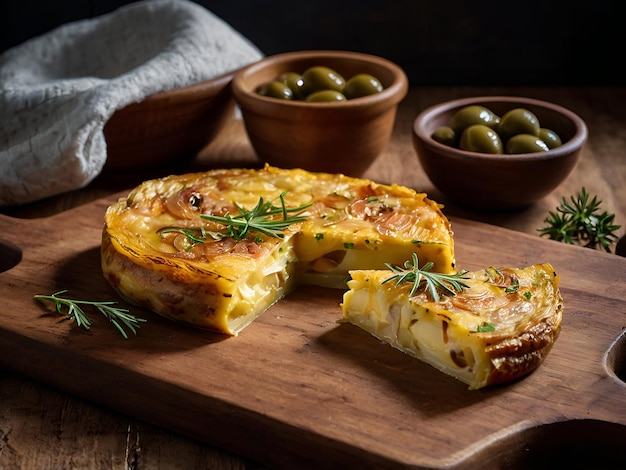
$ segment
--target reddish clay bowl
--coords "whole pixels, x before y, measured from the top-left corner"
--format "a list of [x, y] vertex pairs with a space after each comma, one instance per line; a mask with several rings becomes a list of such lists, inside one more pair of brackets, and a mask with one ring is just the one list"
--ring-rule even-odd
[[[302, 51], [285, 53], [267, 57], [239, 71], [235, 76], [232, 83], [233, 94], [241, 110], [248, 137], [257, 155], [266, 163], [283, 168], [301, 168], [311, 171], [319, 171], [358, 176], [365, 172], [388, 144], [394, 126], [398, 103], [407, 95], [408, 81], [403, 69], [393, 63], [381, 57], [360, 53], [344, 51]], [[275, 79], [285, 72], [303, 73], [306, 69], [315, 65], [323, 65], [333, 69], [347, 79], [358, 73], [368, 73], [376, 77], [384, 87], [383, 91], [372, 95], [340, 102], [309, 102], [278, 99], [259, 95], [256, 90], [262, 84]]]
[[234, 72], [230, 72], [214, 79], [183, 87], [157, 93], [148, 97], [141, 102], [131, 104], [115, 112], [106, 124], [104, 130], [107, 147], [107, 161], [104, 168], [109, 170], [141, 169], [150, 166], [160, 165], [190, 158], [194, 156], [216, 136], [233, 113], [235, 104], [230, 88]]
[[[483, 210], [501, 210], [520, 208], [532, 204], [550, 193], [565, 180], [578, 163], [588, 132], [584, 121], [575, 113], [556, 104], [529, 98], [500, 96], [485, 96], [458, 99], [435, 105], [421, 112], [413, 123], [413, 143], [419, 161], [428, 177], [435, 186], [460, 205]], [[490, 109], [499, 116], [514, 108], [526, 108], [537, 116], [542, 127], [550, 128], [560, 136], [562, 145], [546, 152], [515, 154], [488, 154], [465, 151], [434, 141], [431, 135], [438, 127], [450, 124], [453, 115], [461, 108], [474, 104], [482, 105]]]

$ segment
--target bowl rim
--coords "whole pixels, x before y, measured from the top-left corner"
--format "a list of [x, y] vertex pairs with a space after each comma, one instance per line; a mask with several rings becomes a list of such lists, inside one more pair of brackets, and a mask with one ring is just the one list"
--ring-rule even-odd
[[233, 70], [219, 75], [213, 78], [193, 83], [183, 86], [159, 91], [147, 96], [139, 103], [155, 103], [175, 99], [185, 99], [195, 93], [216, 93], [228, 86], [236, 74], [237, 70]]
[[[378, 104], [385, 103], [390, 107], [399, 103], [408, 94], [408, 77], [402, 68], [398, 65], [386, 58], [366, 53], [346, 50], [318, 49], [320, 50], [290, 51], [267, 56], [254, 63], [248, 65], [237, 71], [234, 76], [231, 84], [234, 96], [238, 101], [264, 103], [269, 105], [276, 104], [289, 108], [300, 109], [315, 109], [352, 110], [356, 108], [363, 108]], [[344, 101], [324, 102], [309, 102], [298, 100], [279, 100], [275, 98], [263, 96], [248, 87], [244, 86], [245, 79], [257, 72], [271, 65], [296, 60], [308, 60], [318, 58], [322, 59], [326, 58], [338, 59], [352, 59], [375, 64], [385, 68], [391, 72], [394, 78], [392, 83], [379, 93]]]
[[[425, 109], [418, 114], [413, 123], [413, 132], [416, 137], [433, 150], [439, 153], [445, 154], [449, 157], [480, 160], [494, 160], [501, 156], [505, 156], [507, 160], [522, 161], [555, 159], [571, 153], [583, 146], [588, 136], [588, 129], [583, 119], [572, 111], [558, 104], [534, 98], [518, 96], [487, 95], [454, 99], [433, 105]], [[575, 128], [574, 136], [560, 146], [545, 152], [540, 152], [513, 154], [491, 154], [468, 151], [448, 146], [434, 140], [431, 135], [426, 133], [424, 124], [435, 116], [453, 109], [475, 104], [487, 104], [495, 102], [512, 103], [520, 106], [527, 105], [549, 109], [563, 115], [572, 122]]]

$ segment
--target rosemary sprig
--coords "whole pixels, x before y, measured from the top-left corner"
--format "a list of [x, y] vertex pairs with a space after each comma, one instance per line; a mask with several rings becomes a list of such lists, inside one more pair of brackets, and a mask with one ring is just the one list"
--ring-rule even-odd
[[54, 303], [57, 312], [66, 315], [74, 319], [79, 327], [89, 330], [92, 324], [92, 320], [87, 315], [82, 307], [83, 305], [95, 307], [101, 313], [112, 322], [114, 326], [118, 329], [124, 338], [128, 340], [128, 336], [124, 328], [125, 327], [135, 334], [140, 322], [145, 322], [146, 320], [130, 314], [128, 309], [113, 307], [118, 302], [110, 301], [87, 301], [64, 298], [59, 296], [67, 292], [67, 290], [62, 290], [51, 295], [35, 295], [34, 299], [42, 303], [46, 301], [50, 301]]
[[[252, 210], [247, 210], [237, 204], [235, 204], [240, 214], [233, 215], [229, 214], [225, 216], [217, 216], [205, 214], [200, 217], [204, 219], [224, 224], [227, 228], [220, 234], [226, 238], [233, 238], [238, 241], [245, 239], [250, 230], [275, 238], [283, 238], [283, 231], [292, 224], [298, 223], [306, 220], [306, 216], [298, 215], [312, 204], [304, 204], [298, 207], [286, 208], [284, 198], [286, 191], [279, 195], [280, 203], [279, 207], [275, 205], [270, 201], [265, 202], [262, 196]], [[275, 217], [280, 215], [280, 219]], [[297, 215], [288, 215], [293, 213]]]
[[611, 252], [611, 246], [618, 238], [615, 232], [622, 227], [613, 223], [616, 214], [610, 214], [606, 211], [600, 213], [600, 205], [602, 201], [595, 196], [590, 200], [590, 196], [584, 187], [574, 196], [570, 196], [569, 202], [564, 196], [556, 211], [550, 211], [548, 217], [543, 221], [548, 225], [538, 230], [541, 236], [547, 236], [551, 239], [569, 244], [578, 244], [585, 247]]
[[429, 262], [420, 268], [417, 253], [412, 253], [412, 260], [407, 261], [403, 264], [403, 268], [386, 264], [387, 268], [395, 273], [397, 273], [383, 281], [383, 284], [395, 280], [397, 285], [408, 282], [413, 284], [409, 295], [413, 296], [421, 284], [426, 284], [427, 289], [435, 302], [439, 301], [439, 291], [443, 291], [446, 294], [453, 295], [470, 286], [461, 281], [468, 278], [464, 275], [469, 271], [464, 270], [453, 274], [430, 272], [434, 265], [434, 262]]
[[158, 232], [162, 237], [170, 233], [178, 233], [184, 235], [189, 243], [186, 249], [187, 251], [192, 249], [196, 245], [206, 242], [208, 236], [217, 241], [223, 237], [220, 233], [209, 231], [202, 227], [198, 229], [190, 229], [179, 227], [165, 227], [158, 230]]

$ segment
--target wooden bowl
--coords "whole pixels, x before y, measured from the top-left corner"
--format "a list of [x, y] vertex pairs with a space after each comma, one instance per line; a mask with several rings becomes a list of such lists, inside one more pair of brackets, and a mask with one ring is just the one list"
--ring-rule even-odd
[[145, 169], [146, 165], [155, 166], [193, 157], [213, 139], [232, 115], [235, 104], [230, 88], [234, 72], [230, 72], [214, 79], [183, 87], [157, 93], [148, 97], [140, 102], [131, 104], [115, 112], [106, 124], [104, 130], [107, 147], [107, 159], [105, 169], [112, 170]]
[[[408, 81], [403, 69], [383, 58], [361, 53], [342, 51], [303, 51], [285, 53], [267, 57], [239, 71], [233, 79], [232, 87], [234, 96], [241, 110], [248, 137], [258, 156], [267, 163], [284, 168], [301, 168], [311, 171], [338, 173], [354, 176], [362, 175], [388, 144], [394, 126], [398, 103], [407, 95]], [[341, 102], [312, 102], [278, 99], [259, 95], [256, 90], [259, 86], [278, 77], [285, 72], [303, 73], [306, 69], [315, 65], [323, 65], [333, 69], [347, 79], [358, 73], [369, 73], [380, 81], [384, 89], [380, 93]]]
[[[418, 159], [427, 175], [434, 185], [457, 203], [474, 209], [489, 210], [501, 210], [521, 208], [539, 200], [551, 192], [564, 181], [576, 166], [587, 138], [588, 131], [584, 121], [575, 113], [556, 104], [529, 98], [500, 96], [484, 96], [453, 100], [435, 105], [421, 112], [413, 123], [413, 143]], [[438, 127], [450, 124], [453, 115], [463, 107], [476, 104], [485, 106], [499, 116], [514, 108], [525, 108], [536, 115], [541, 125], [556, 132], [562, 140], [562, 145], [545, 152], [517, 154], [490, 154], [465, 151], [435, 141], [431, 136]]]

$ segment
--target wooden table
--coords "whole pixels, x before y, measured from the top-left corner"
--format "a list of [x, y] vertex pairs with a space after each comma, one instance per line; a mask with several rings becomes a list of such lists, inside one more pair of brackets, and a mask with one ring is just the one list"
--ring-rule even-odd
[[[583, 187], [602, 200], [602, 209], [616, 214], [615, 224], [626, 225], [626, 88], [523, 88], [430, 87], [412, 89], [400, 107], [391, 143], [365, 176], [383, 182], [395, 182], [427, 192], [435, 200], [445, 204], [445, 211], [452, 220], [456, 217], [476, 220], [536, 235], [549, 211], [555, 209], [562, 197], [568, 197]], [[411, 140], [412, 121], [421, 110], [434, 103], [453, 98], [482, 94], [522, 95], [553, 101], [578, 113], [589, 125], [589, 140], [579, 165], [565, 182], [544, 200], [524, 210], [505, 213], [475, 213], [456, 206], [434, 188], [417, 163]], [[256, 469], [264, 466], [186, 437], [90, 403], [7, 370], [0, 369], [0, 468], [177, 468]], [[175, 172], [193, 171], [222, 166], [257, 166], [261, 164], [250, 147], [241, 122], [234, 118], [213, 143], [207, 146], [193, 162], [172, 168], [142, 171], [124, 175], [102, 175], [86, 188], [26, 206], [2, 208], [1, 212], [15, 217], [28, 218], [48, 216], [131, 187], [148, 177]]]

